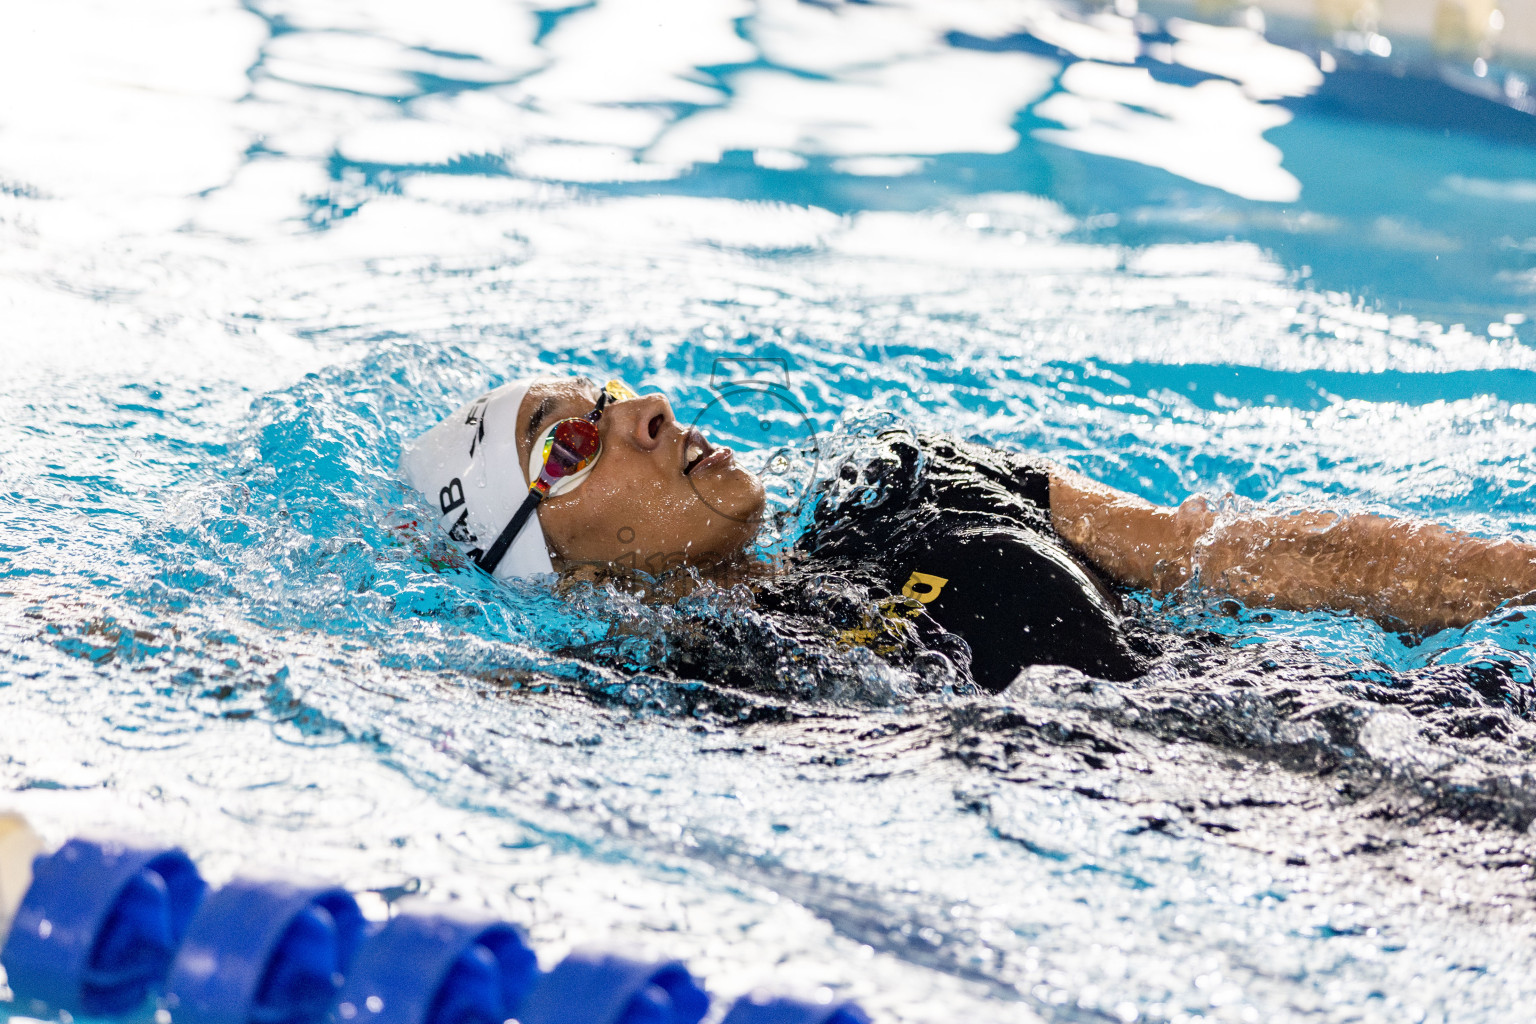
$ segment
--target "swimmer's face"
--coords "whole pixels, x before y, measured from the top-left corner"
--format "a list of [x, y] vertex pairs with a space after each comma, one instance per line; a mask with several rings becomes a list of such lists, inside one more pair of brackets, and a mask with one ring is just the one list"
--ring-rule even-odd
[[[558, 555], [557, 568], [578, 564], [620, 564], [656, 574], [681, 564], [709, 565], [738, 557], [756, 534], [765, 501], [764, 488], [754, 475], [737, 465], [729, 449], [714, 445], [696, 431], [678, 423], [666, 397], [648, 394], [606, 406], [599, 424], [603, 451], [589, 475], [571, 492], [546, 498], [537, 511], [547, 539]], [[519, 408], [518, 451], [525, 467], [534, 439], [558, 419], [587, 415], [595, 405], [600, 389], [587, 379], [541, 380], [530, 387]]]

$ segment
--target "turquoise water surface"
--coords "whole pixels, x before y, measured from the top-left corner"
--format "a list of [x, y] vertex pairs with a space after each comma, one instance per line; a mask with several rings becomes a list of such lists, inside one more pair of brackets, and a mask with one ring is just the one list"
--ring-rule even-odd
[[[0, 380], [0, 804], [24, 811], [53, 842], [84, 829], [123, 828], [182, 843], [216, 879], [256, 867], [303, 871], [363, 889], [464, 901], [526, 924], [543, 956], [586, 943], [683, 958], [723, 996], [759, 986], [856, 998], [882, 1021], [1451, 1021], [1523, 1019], [1535, 1005], [1533, 629], [1519, 609], [1417, 642], [1343, 615], [1247, 613], [1197, 592], [1141, 614], [1162, 627], [1212, 630], [1237, 640], [1222, 656], [1165, 658], [1147, 679], [1117, 686], [1037, 667], [996, 698], [934, 687], [866, 652], [748, 695], [661, 673], [624, 674], [569, 652], [618, 634], [664, 644], [668, 612], [616, 590], [551, 591], [431, 569], [403, 526], [427, 507], [396, 475], [401, 445], [487, 386], [540, 370], [618, 376], [669, 393], [679, 416], [756, 453], [783, 507], [871, 430], [905, 424], [1040, 454], [1161, 503], [1207, 492], [1229, 501], [1422, 515], [1488, 536], [1534, 536], [1536, 150], [1491, 138], [1341, 117], [1309, 102], [1323, 78], [1312, 58], [1241, 29], [1156, 23], [1162, 58], [1137, 60], [1140, 27], [1124, 16], [1018, 3], [456, 3], [155, 0], [128, 6], [80, 1], [8, 9], [0, 39]], [[717, 400], [742, 378], [771, 382], [763, 408]], [[698, 597], [708, 615], [751, 615], [739, 592]], [[824, 459], [772, 463], [773, 449], [814, 437]]]

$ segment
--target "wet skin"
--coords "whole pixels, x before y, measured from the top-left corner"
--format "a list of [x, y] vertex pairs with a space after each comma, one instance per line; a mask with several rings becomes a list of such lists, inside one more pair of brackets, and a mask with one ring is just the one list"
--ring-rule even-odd
[[[656, 574], [682, 564], [715, 566], [737, 560], [756, 534], [766, 498], [761, 484], [751, 473], [737, 465], [729, 449], [714, 444], [678, 422], [667, 399], [656, 393], [607, 405], [599, 423], [603, 451], [589, 475], [571, 492], [546, 498], [537, 511], [558, 571], [580, 564], [603, 565], [618, 564]], [[586, 415], [594, 406], [600, 389], [591, 380], [567, 378], [540, 380], [530, 387], [519, 408], [518, 450], [523, 468], [537, 435], [559, 419]], [[704, 453], [688, 472], [690, 454]]]

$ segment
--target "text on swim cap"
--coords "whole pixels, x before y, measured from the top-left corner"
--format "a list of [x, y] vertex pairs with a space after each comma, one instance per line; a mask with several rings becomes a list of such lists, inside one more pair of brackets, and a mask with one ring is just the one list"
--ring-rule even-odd
[[[439, 500], [442, 513], [445, 518], [465, 505], [463, 486], [459, 478], [454, 478], [440, 490]], [[449, 536], [458, 543], [475, 544], [478, 538], [468, 527], [468, 511], [465, 507], [458, 517], [448, 529]], [[479, 553], [471, 551], [472, 555]]]
[[482, 414], [490, 398], [489, 394], [479, 398], [470, 408], [465, 421], [466, 425], [477, 425], [476, 435], [471, 439], [469, 454], [474, 455], [479, 442], [484, 440], [485, 430], [484, 418]]
[[460, 479], [456, 477], [440, 490], [440, 506], [443, 516], [447, 515], [454, 509], [464, 504], [464, 493]]

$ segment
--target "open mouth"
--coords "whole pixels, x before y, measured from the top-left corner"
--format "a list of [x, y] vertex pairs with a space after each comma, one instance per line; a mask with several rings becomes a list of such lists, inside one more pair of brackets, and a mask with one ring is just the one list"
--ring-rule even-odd
[[715, 446], [711, 445], [697, 428], [690, 428], [684, 438], [683, 453], [684, 462], [683, 471], [684, 475], [690, 475], [700, 462], [716, 451]]

